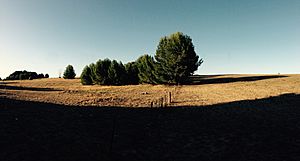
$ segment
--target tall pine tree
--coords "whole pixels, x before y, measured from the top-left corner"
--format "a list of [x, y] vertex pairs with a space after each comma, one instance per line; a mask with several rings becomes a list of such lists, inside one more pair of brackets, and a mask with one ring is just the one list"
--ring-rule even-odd
[[146, 54], [138, 58], [137, 62], [136, 60], [137, 67], [139, 72], [138, 75], [140, 82], [141, 83], [158, 84], [159, 82], [156, 77], [156, 70], [155, 68], [156, 64], [153, 58], [149, 55]]
[[109, 78], [108, 73], [108, 69], [109, 69], [111, 64], [111, 60], [107, 59], [101, 60], [101, 59], [97, 61], [95, 65], [95, 83], [98, 84], [103, 85], [107, 85], [111, 84], [111, 80]]
[[83, 70], [80, 79], [81, 77], [81, 83], [84, 85], [92, 85], [93, 81], [92, 82], [91, 68], [89, 66], [85, 66], [85, 68]]
[[64, 79], [74, 79], [76, 75], [75, 72], [75, 71], [72, 65], [68, 65], [65, 70], [63, 76]]
[[119, 63], [115, 60], [114, 59], [111, 63], [111, 64], [108, 70], [108, 75], [110, 82], [109, 86], [110, 85], [123, 85], [127, 83], [125, 83], [126, 79], [126, 71], [124, 66], [121, 61], [120, 63], [119, 61]]
[[126, 83], [129, 84], [137, 84], [139, 83], [139, 79], [138, 75], [139, 71], [138, 70], [137, 63], [135, 62], [130, 62], [126, 64], [125, 67], [127, 76], [127, 80]]
[[192, 39], [188, 36], [180, 32], [175, 33], [170, 35], [171, 36], [166, 36], [161, 39], [157, 48], [155, 58], [157, 62], [156, 63], [157, 72], [156, 75], [159, 80], [163, 83], [170, 84], [176, 84], [187, 83], [188, 77], [192, 75], [198, 68], [202, 63], [202, 59], [199, 60], [199, 56], [196, 53], [193, 46]]

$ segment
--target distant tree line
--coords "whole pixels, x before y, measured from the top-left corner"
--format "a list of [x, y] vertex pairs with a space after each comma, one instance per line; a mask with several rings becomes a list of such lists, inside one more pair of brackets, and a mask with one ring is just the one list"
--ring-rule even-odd
[[45, 75], [41, 73], [42, 74], [38, 74], [35, 72], [30, 72], [25, 70], [23, 71], [16, 71], [9, 75], [5, 80], [29, 80], [38, 79], [45, 78], [49, 78], [49, 76], [50, 75], [46, 74]]
[[115, 60], [103, 59], [105, 60], [99, 60], [95, 63], [85, 66], [81, 74], [81, 83], [84, 85], [100, 84], [101, 85], [123, 85], [144, 83], [151, 84], [179, 84], [188, 83], [189, 79], [188, 79], [198, 68], [203, 62], [196, 53], [190, 37], [180, 32], [175, 33], [161, 38], [158, 46], [156, 52], [155, 57], [146, 54], [138, 58], [136, 61], [127, 63], [128, 64], [123, 65], [123, 63]]

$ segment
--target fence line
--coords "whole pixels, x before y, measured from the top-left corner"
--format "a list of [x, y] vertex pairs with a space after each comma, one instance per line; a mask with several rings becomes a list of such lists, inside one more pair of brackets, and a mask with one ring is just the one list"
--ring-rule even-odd
[[156, 107], [166, 107], [171, 105], [172, 103], [172, 92], [167, 92], [164, 96], [154, 100], [155, 101], [151, 101], [150, 106], [151, 108]]

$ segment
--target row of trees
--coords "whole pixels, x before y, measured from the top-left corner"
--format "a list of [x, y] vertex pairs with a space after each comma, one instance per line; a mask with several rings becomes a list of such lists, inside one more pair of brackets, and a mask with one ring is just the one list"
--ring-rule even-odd
[[203, 62], [196, 53], [190, 37], [180, 32], [169, 35], [160, 39], [159, 44], [156, 51], [155, 57], [146, 54], [138, 58], [135, 62], [131, 62], [124, 65], [122, 63], [115, 60], [112, 61], [108, 59], [100, 60], [85, 67], [81, 75], [81, 80], [82, 84], [87, 85], [95, 84], [108, 85], [113, 85], [136, 84], [140, 83], [157, 84], [178, 84], [187, 83], [189, 78], [198, 68]]
[[46, 75], [42, 74], [44, 73], [38, 74], [35, 72], [30, 72], [25, 70], [23, 71], [16, 71], [9, 75], [5, 80], [30, 80], [34, 79], [49, 78], [49, 74], [44, 74]]
[[105, 60], [99, 60], [95, 63], [93, 63], [85, 67], [81, 75], [81, 83], [84, 85], [98, 84], [101, 85], [117, 85], [134, 84], [138, 84], [139, 82], [138, 75], [138, 71], [136, 67], [134, 62], [130, 63], [129, 63], [124, 66], [122, 62], [118, 62], [115, 60], [103, 59]]

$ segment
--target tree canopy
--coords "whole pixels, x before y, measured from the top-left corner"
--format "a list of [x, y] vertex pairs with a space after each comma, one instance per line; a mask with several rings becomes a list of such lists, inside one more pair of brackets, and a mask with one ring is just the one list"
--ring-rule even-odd
[[64, 79], [74, 79], [76, 75], [75, 71], [72, 65], [68, 65], [65, 70], [63, 76]]
[[128, 64], [123, 65], [123, 63], [115, 60], [106, 59], [102, 60], [98, 60], [95, 64], [93, 63], [85, 67], [81, 75], [82, 83], [83, 84], [117, 85], [134, 84], [142, 83], [155, 84], [178, 84], [187, 83], [190, 77], [198, 68], [203, 62], [196, 53], [193, 46], [192, 39], [188, 36], [180, 32], [175, 33], [161, 38], [157, 47], [155, 58], [147, 54], [139, 57], [136, 61], [127, 63]]
[[95, 83], [98, 84], [103, 85], [107, 85], [111, 84], [110, 81], [108, 74], [108, 70], [109, 70], [111, 64], [111, 60], [107, 59], [101, 60], [101, 59], [97, 61], [94, 67], [95, 69], [94, 68], [95, 74]]
[[85, 66], [85, 68], [84, 68], [80, 77], [81, 79], [81, 83], [84, 85], [92, 85], [93, 83], [91, 76], [91, 70], [89, 66]]
[[108, 76], [110, 83], [108, 84], [115, 85], [122, 85], [126, 84], [126, 71], [124, 66], [121, 61], [120, 63], [119, 61], [119, 63], [115, 60], [113, 60], [110, 65], [109, 69], [108, 70]]
[[37, 72], [32, 72], [24, 70], [22, 71], [16, 71], [9, 75], [5, 80], [27, 80], [38, 79], [45, 78], [45, 77], [42, 73], [40, 74], [35, 73]]
[[194, 46], [190, 37], [180, 32], [175, 33], [161, 38], [159, 44], [157, 48], [155, 57], [156, 61], [156, 67], [157, 71], [156, 75], [159, 80], [163, 83], [172, 84], [176, 84], [185, 83], [188, 79], [188, 77], [192, 75], [198, 68], [202, 63], [202, 59], [199, 60], [199, 57], [194, 50]]
[[138, 75], [140, 82], [140, 83], [157, 84], [158, 82], [157, 78], [156, 77], [156, 71], [155, 67], [156, 65], [153, 57], [149, 55], [145, 54], [137, 59], [136, 64], [137, 62], [137, 67], [139, 72]]
[[126, 83], [129, 84], [137, 84], [139, 83], [139, 79], [138, 75], [139, 73], [138, 69], [137, 64], [136, 62], [130, 62], [126, 64], [125, 63], [125, 68], [127, 76], [127, 80]]

